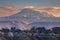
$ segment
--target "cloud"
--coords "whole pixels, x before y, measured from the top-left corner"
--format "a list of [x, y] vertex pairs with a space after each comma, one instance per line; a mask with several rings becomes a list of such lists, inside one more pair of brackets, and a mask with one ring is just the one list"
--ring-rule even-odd
[[33, 6], [26, 6], [23, 8], [36, 8]]
[[42, 12], [44, 14], [49, 16], [50, 17], [60, 17], [60, 7], [55, 6], [51, 7], [44, 6], [38, 7], [30, 6], [26, 6], [23, 8], [29, 8], [33, 10], [37, 11], [41, 13]]
[[0, 7], [0, 17], [3, 17], [12, 15], [18, 13], [20, 11], [16, 6], [12, 5], [7, 5], [3, 7]]
[[56, 17], [60, 17], [60, 7], [53, 7], [49, 10], [48, 11], [49, 13]]
[[[60, 7], [54, 6], [56, 7], [49, 7], [43, 6], [36, 8], [38, 7], [30, 6], [26, 6], [22, 8], [29, 8], [36, 11], [41, 12], [46, 15], [53, 17], [60, 17]], [[16, 6], [14, 5], [5, 5], [7, 6], [0, 7], [0, 17], [4, 17], [12, 15], [17, 13], [21, 11], [22, 10], [18, 10], [20, 9]]]
[[39, 12], [43, 12], [43, 13], [48, 15], [51, 16], [56, 17], [60, 17], [60, 7], [39, 7], [38, 10]]

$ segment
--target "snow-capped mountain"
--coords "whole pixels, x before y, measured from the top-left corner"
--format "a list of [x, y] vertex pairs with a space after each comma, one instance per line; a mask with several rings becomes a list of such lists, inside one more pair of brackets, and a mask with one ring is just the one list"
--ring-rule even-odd
[[51, 15], [49, 15], [43, 12], [40, 12], [30, 8], [25, 8], [20, 11], [20, 12], [10, 16], [6, 17], [0, 17], [0, 21], [14, 21], [19, 20], [31, 22], [42, 22], [40, 21], [45, 22], [43, 21], [48, 22], [60, 22], [60, 18], [57, 18]]
[[[0, 17], [0, 21], [3, 21], [1, 22], [0, 22], [0, 26], [4, 28], [4, 27], [7, 28], [5, 27], [9, 28], [15, 25], [16, 26], [18, 26], [16, 27], [22, 30], [29, 29], [30, 27], [29, 28], [30, 24], [29, 26], [30, 23], [38, 22], [60, 22], [60, 18], [56, 17], [52, 16], [54, 15], [49, 15], [44, 12], [40, 12], [36, 10], [29, 8], [25, 8], [20, 11], [20, 12], [10, 16], [4, 17]], [[46, 25], [43, 23], [41, 24], [44, 26]], [[48, 25], [49, 27], [50, 23], [45, 24]], [[26, 24], [26, 22], [29, 22], [29, 24]], [[54, 25], [56, 26], [54, 23], [53, 24]], [[18, 22], [13, 22], [16, 21]], [[25, 23], [23, 22], [26, 21]], [[37, 25], [38, 23], [35, 24]], [[52, 23], [50, 24], [52, 25]], [[8, 22], [7, 23], [7, 21], [8, 21]], [[11, 22], [10, 23], [10, 21], [11, 21]], [[40, 23], [39, 24], [40, 26]], [[3, 26], [3, 24], [4, 24], [4, 25]], [[33, 24], [32, 23], [32, 25], [33, 25]], [[59, 25], [59, 24], [58, 23], [58, 25]], [[8, 26], [10, 27], [7, 27]]]

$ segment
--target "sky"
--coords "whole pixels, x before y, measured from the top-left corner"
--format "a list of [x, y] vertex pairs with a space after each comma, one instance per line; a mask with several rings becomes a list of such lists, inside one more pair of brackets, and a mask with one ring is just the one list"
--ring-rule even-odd
[[51, 6], [60, 6], [60, 0], [0, 0], [0, 6], [9, 5], [16, 5], [20, 7], [27, 6], [36, 6], [34, 7], [46, 6], [50, 7]]

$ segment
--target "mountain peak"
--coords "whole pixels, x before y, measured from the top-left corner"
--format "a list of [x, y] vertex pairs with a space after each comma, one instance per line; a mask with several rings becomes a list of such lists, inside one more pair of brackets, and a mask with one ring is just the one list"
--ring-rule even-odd
[[33, 6], [26, 6], [23, 8], [36, 8]]
[[[35, 11], [36, 11], [36, 10], [29, 8], [25, 8], [21, 10], [21, 12], [24, 11], [28, 12]], [[37, 12], [38, 12], [38, 11], [37, 10]]]

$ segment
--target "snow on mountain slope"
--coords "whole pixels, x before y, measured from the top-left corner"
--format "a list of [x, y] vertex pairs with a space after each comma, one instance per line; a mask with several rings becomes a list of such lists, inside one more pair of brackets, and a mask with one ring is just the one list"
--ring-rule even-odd
[[5, 28], [11, 29], [11, 27], [15, 27], [17, 29], [25, 30], [29, 29], [28, 25], [21, 21], [0, 21], [0, 29]]

